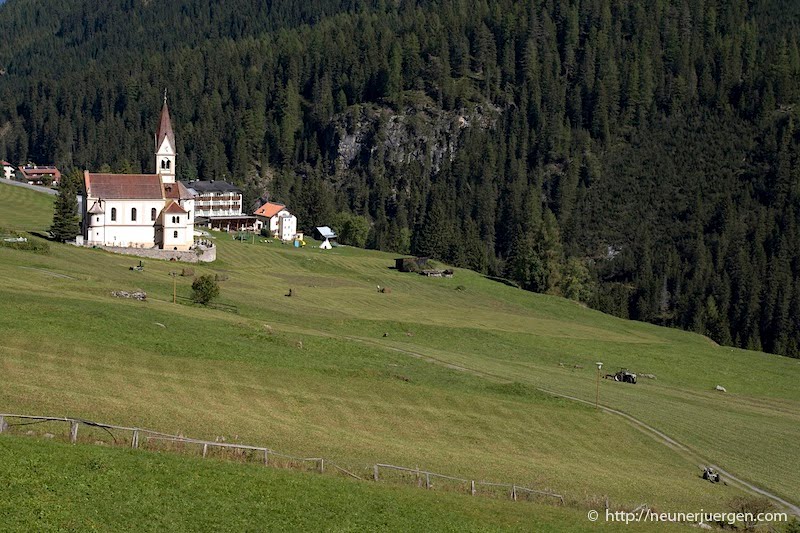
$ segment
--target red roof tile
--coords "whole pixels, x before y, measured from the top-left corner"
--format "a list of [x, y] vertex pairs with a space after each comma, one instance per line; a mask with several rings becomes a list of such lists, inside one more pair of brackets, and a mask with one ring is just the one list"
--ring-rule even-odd
[[132, 174], [112, 174], [90, 173], [86, 171], [84, 176], [87, 198], [112, 199], [163, 199], [164, 197], [160, 176], [156, 175]]
[[285, 205], [281, 204], [268, 202], [263, 205], [256, 210], [254, 214], [268, 218], [272, 217], [282, 210], [285, 209]]
[[184, 214], [188, 212], [182, 208], [178, 203], [173, 201], [169, 205], [164, 211], [165, 213], [170, 214]]
[[195, 197], [182, 182], [178, 181], [174, 183], [165, 183], [164, 186], [165, 198], [178, 199], [191, 199]]
[[24, 167], [19, 167], [20, 172], [22, 172], [24, 176], [53, 176], [57, 180], [61, 178], [61, 174], [58, 168], [54, 167], [26, 167], [22, 166]]

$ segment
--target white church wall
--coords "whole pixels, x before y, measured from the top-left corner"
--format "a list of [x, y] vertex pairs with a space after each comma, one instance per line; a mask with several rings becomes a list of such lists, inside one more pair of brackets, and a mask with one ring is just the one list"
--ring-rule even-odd
[[[104, 202], [104, 209], [103, 222], [105, 229], [102, 245], [110, 246], [154, 247], [156, 243], [156, 234], [155, 227], [158, 222], [158, 216], [164, 206], [164, 200], [114, 200]], [[152, 210], [155, 210], [156, 218], [152, 220]], [[136, 216], [134, 221], [133, 214], [135, 208]], [[116, 209], [116, 217], [112, 216]]]

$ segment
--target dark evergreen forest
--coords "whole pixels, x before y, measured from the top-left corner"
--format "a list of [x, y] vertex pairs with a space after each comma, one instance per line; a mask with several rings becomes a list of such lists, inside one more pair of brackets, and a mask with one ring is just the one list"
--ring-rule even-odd
[[367, 247], [430, 256], [512, 281], [529, 290], [562, 295], [616, 315], [699, 331], [720, 343], [800, 357], [800, 3], [792, 0], [306, 0], [172, 0], [8, 0], [0, 9], [0, 157], [15, 162], [57, 163], [63, 169], [151, 171], [154, 130], [164, 88], [168, 89], [179, 149], [179, 178], [226, 179], [243, 186], [249, 204], [264, 196], [289, 204], [305, 228], [357, 215], [369, 221]]

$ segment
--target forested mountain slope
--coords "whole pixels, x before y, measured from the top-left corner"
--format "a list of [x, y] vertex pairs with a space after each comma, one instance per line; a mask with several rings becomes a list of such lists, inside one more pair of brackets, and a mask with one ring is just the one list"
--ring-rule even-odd
[[178, 172], [182, 178], [230, 179], [245, 186], [250, 201], [266, 193], [293, 206], [305, 227], [329, 222], [336, 211], [347, 211], [366, 217], [371, 225], [367, 244], [376, 248], [430, 255], [493, 275], [508, 276], [530, 290], [560, 294], [622, 316], [679, 326], [707, 334], [718, 342], [800, 356], [800, 153], [797, 103], [800, 98], [800, 4], [784, 0], [738, 1], [652, 0], [647, 2], [598, 0], [446, 0], [439, 2], [309, 2], [93, 0], [70, 0], [55, 4], [41, 0], [10, 0], [0, 8], [0, 72], [0, 157], [16, 161], [55, 162], [64, 168], [110, 168], [121, 171], [150, 169], [152, 134], [163, 89], [168, 88], [179, 146]]

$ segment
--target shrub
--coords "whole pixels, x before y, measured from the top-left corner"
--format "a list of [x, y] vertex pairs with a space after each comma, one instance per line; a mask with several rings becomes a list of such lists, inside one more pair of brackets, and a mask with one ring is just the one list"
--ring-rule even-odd
[[[42, 254], [47, 254], [50, 250], [49, 243], [41, 239], [34, 238], [30, 235], [23, 235], [19, 233], [0, 228], [0, 246], [18, 250], [22, 250]], [[25, 238], [25, 241], [16, 241], [20, 238]], [[8, 241], [4, 239], [10, 239]]]
[[202, 305], [206, 305], [219, 295], [220, 290], [217, 282], [213, 276], [209, 275], [204, 275], [195, 279], [192, 285], [192, 293], [191, 300]]
[[345, 212], [340, 212], [334, 216], [331, 223], [332, 227], [338, 234], [338, 241], [343, 244], [361, 248], [365, 247], [370, 228], [370, 223], [367, 218]]
[[194, 269], [190, 268], [183, 268], [181, 272], [181, 276], [184, 277], [193, 277], [195, 274]]
[[[731, 510], [737, 513], [750, 514], [755, 517], [762, 513], [772, 511], [774, 507], [771, 501], [764, 497], [752, 496], [740, 496], [732, 499], [730, 504]], [[748, 531], [754, 530], [759, 521], [755, 520], [743, 522], [744, 529]]]

